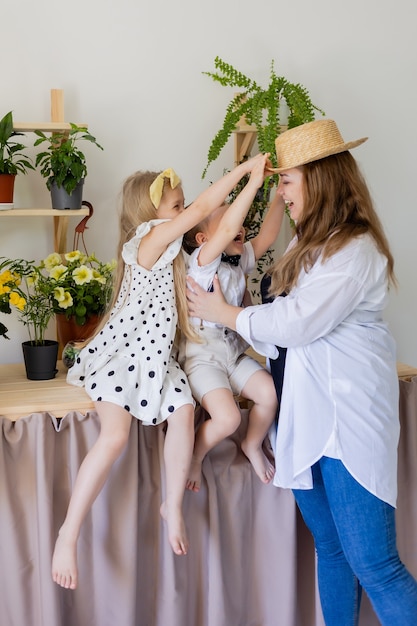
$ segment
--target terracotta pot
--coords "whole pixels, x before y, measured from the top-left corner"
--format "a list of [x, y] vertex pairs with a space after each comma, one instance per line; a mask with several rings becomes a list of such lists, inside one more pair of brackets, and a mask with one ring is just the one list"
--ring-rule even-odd
[[15, 180], [16, 176], [12, 174], [0, 174], [0, 204], [11, 205], [13, 204], [14, 192], [14, 188]]
[[95, 330], [101, 319], [101, 316], [97, 315], [93, 315], [88, 318], [85, 324], [81, 326], [77, 324], [74, 316], [67, 319], [64, 314], [56, 314], [57, 337], [62, 348], [72, 341], [82, 341], [89, 338]]
[[51, 340], [45, 340], [42, 345], [37, 345], [30, 341], [23, 342], [22, 346], [27, 378], [30, 380], [46, 380], [55, 378], [57, 371], [56, 367], [58, 354], [58, 342]]

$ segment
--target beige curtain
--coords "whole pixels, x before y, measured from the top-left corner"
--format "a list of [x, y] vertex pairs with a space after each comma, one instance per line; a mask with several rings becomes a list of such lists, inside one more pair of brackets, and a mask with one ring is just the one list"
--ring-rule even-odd
[[[260, 484], [238, 445], [245, 427], [246, 414], [243, 410], [243, 423], [239, 431], [215, 448], [204, 461], [204, 483], [199, 494], [186, 492], [184, 506], [190, 541], [190, 551], [186, 557], [174, 557], [158, 510], [164, 493], [162, 445], [164, 436], [162, 427], [145, 427], [133, 420], [128, 448], [113, 469], [110, 478], [84, 524], [79, 543], [80, 584], [76, 591], [63, 590], [52, 582], [50, 574], [51, 555], [58, 528], [62, 522], [78, 467], [97, 436], [99, 427], [96, 414], [69, 413], [59, 422], [48, 414], [34, 414], [14, 422], [1, 418], [0, 487], [0, 622], [3, 626], [323, 626], [315, 582], [315, 562], [312, 541], [297, 512], [291, 492]], [[412, 572], [417, 576], [417, 382], [416, 378], [412, 383], [400, 382], [402, 431], [400, 450], [398, 529], [401, 554]], [[365, 600], [360, 626], [374, 626], [379, 623]]]

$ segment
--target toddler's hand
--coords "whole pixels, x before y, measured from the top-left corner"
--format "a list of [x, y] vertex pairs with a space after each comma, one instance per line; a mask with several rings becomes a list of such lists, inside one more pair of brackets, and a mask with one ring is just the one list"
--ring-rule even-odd
[[255, 167], [261, 162], [263, 163], [264, 167], [265, 168], [266, 168], [269, 157], [269, 153], [265, 154], [260, 153], [244, 162], [246, 169], [247, 173], [248, 173], [252, 172]]
[[250, 176], [250, 182], [256, 183], [257, 188], [261, 187], [265, 179], [268, 175], [268, 172], [266, 170], [267, 167], [269, 154], [260, 154], [253, 158], [253, 165]]

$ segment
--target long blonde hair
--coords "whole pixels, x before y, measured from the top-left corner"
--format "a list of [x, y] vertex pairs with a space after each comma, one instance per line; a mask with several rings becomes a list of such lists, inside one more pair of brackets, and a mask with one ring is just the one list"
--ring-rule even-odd
[[[121, 195], [120, 220], [119, 227], [120, 231], [117, 252], [117, 269], [114, 275], [112, 297], [106, 312], [94, 334], [84, 345], [100, 332], [105, 325], [112, 309], [118, 297], [124, 275], [125, 265], [122, 255], [123, 246], [135, 235], [137, 227], [141, 224], [158, 218], [157, 211], [151, 201], [149, 191], [151, 185], [160, 172], [146, 171], [138, 171], [127, 178], [123, 185]], [[173, 271], [178, 317], [178, 325], [184, 335], [191, 339], [195, 340], [196, 334], [190, 325], [187, 307], [186, 292], [186, 270], [182, 250], [173, 261]], [[163, 196], [169, 183], [169, 179], [164, 179]]]
[[381, 222], [376, 212], [366, 183], [353, 156], [347, 151], [299, 167], [303, 174], [303, 212], [296, 226], [297, 241], [294, 246], [271, 267], [271, 294], [278, 295], [283, 292], [289, 292], [296, 284], [301, 270], [309, 271], [320, 254], [324, 260], [330, 257], [354, 238], [368, 232], [373, 238], [379, 251], [387, 257], [387, 270], [389, 283], [395, 286], [394, 261]]

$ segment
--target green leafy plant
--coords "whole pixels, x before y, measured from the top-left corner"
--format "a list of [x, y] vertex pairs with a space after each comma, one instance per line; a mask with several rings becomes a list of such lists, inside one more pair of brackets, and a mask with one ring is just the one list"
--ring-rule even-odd
[[19, 173], [25, 174], [30, 169], [35, 169], [30, 159], [25, 153], [26, 146], [22, 143], [14, 141], [13, 137], [24, 136], [24, 133], [13, 131], [13, 116], [10, 110], [0, 121], [0, 174], [7, 174], [16, 175]]
[[87, 174], [87, 168], [85, 154], [77, 147], [77, 142], [82, 140], [91, 142], [103, 151], [102, 145], [98, 144], [96, 138], [88, 132], [87, 128], [70, 123], [70, 130], [66, 132], [58, 132], [47, 135], [42, 131], [38, 130], [34, 132], [38, 137], [34, 143], [35, 147], [43, 143], [49, 143], [47, 150], [41, 152], [36, 155], [35, 167], [40, 167], [40, 171], [43, 177], [47, 179], [46, 184], [49, 191], [54, 183], [59, 187], [63, 187], [70, 195], [77, 185]]
[[49, 274], [49, 280], [53, 286], [53, 304], [54, 312], [64, 314], [68, 319], [74, 315], [77, 325], [83, 325], [91, 315], [102, 314], [107, 306], [111, 296], [113, 283], [113, 273], [116, 266], [116, 260], [104, 263], [96, 258], [95, 254], [87, 255], [77, 250], [62, 254], [52, 253], [42, 261], [42, 265]]
[[102, 263], [93, 254], [88, 256], [77, 250], [61, 255], [54, 252], [38, 264], [22, 259], [13, 260], [0, 257], [0, 312], [9, 313], [15, 307], [18, 311], [20, 320], [27, 326], [30, 340], [38, 345], [44, 343], [46, 329], [53, 314], [64, 314], [67, 318], [74, 316], [77, 323], [82, 326], [91, 315], [103, 313], [111, 296], [114, 270], [117, 262]]
[[[282, 131], [314, 120], [316, 112], [324, 116], [323, 111], [313, 103], [307, 89], [302, 85], [292, 83], [282, 76], [278, 76], [274, 68], [274, 60], [270, 64], [269, 83], [265, 88], [217, 56], [214, 61], [216, 72], [202, 72], [223, 86], [239, 89], [227, 106], [222, 126], [215, 135], [208, 150], [207, 162], [202, 174], [204, 179], [209, 167], [220, 155], [232, 134], [238, 130], [256, 131], [256, 136], [259, 152], [270, 153], [270, 161], [277, 167], [275, 140]], [[278, 183], [279, 176], [275, 174], [266, 179], [263, 187], [259, 190], [244, 222], [247, 240], [257, 235], [268, 207], [271, 188]], [[273, 261], [273, 250], [269, 250], [258, 262], [256, 272], [260, 277]], [[229, 197], [229, 202], [233, 201], [247, 183], [249, 176], [242, 178]], [[260, 278], [252, 277], [252, 283], [260, 283]], [[247, 153], [242, 159], [248, 158]], [[255, 296], [255, 291], [250, 292]]]
[[281, 105], [285, 100], [288, 110], [288, 117], [286, 127], [291, 128], [315, 119], [315, 112], [325, 115], [323, 111], [313, 104], [306, 88], [302, 85], [289, 82], [286, 78], [277, 75], [274, 68], [274, 61], [271, 61], [269, 83], [265, 88], [217, 56], [214, 62], [217, 72], [202, 72], [223, 86], [236, 88], [240, 90], [228, 104], [222, 126], [213, 139], [209, 148], [207, 160], [202, 176], [204, 178], [211, 163], [217, 159], [233, 132], [237, 129], [243, 115], [246, 120], [247, 124], [255, 126], [257, 133], [257, 139], [259, 150], [264, 153], [270, 153], [272, 162], [276, 167], [275, 141], [282, 129], [281, 114]]
[[1, 257], [0, 261], [2, 295], [3, 303], [8, 313], [12, 308], [16, 308], [19, 314], [19, 320], [27, 327], [30, 341], [35, 345], [43, 345], [45, 341], [45, 333], [50, 320], [54, 313], [52, 305], [52, 295], [50, 285], [39, 267], [32, 261], [27, 261], [22, 259], [12, 260]]

